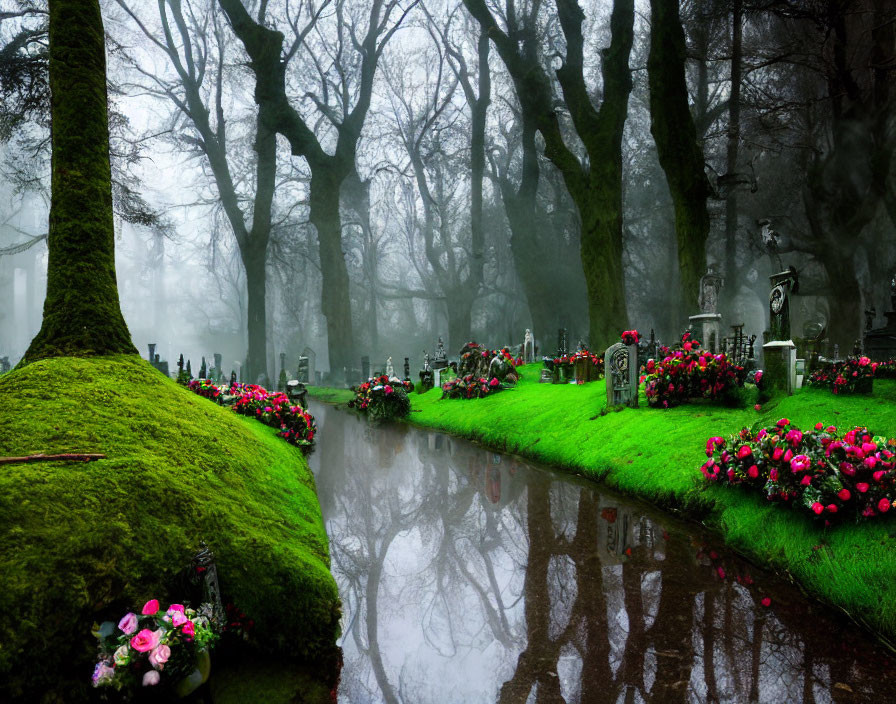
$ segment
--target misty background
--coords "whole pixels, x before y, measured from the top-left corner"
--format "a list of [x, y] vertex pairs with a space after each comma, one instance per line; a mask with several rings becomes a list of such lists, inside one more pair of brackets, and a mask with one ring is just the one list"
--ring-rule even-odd
[[[482, 4], [525, 58], [538, 64], [550, 80], [551, 109], [570, 153], [584, 174], [597, 172], [557, 71], [570, 64], [569, 35], [558, 10], [569, 1], [220, 0], [104, 0], [116, 223], [116, 263], [122, 310], [140, 353], [152, 342], [172, 367], [182, 352], [198, 371], [200, 358], [222, 353], [225, 374], [243, 364], [251, 378], [277, 375], [282, 352], [291, 370], [306, 347], [315, 351], [317, 370], [360, 367], [360, 358], [410, 360], [414, 371], [441, 336], [450, 355], [472, 338], [493, 347], [520, 344], [531, 327], [542, 353], [553, 355], [558, 327], [569, 327], [571, 341], [590, 339], [588, 294], [581, 256], [582, 208], [551, 156], [506, 65], [468, 6]], [[768, 325], [768, 276], [793, 264], [800, 272], [800, 291], [792, 307], [794, 337], [812, 337], [822, 330], [844, 349], [860, 337], [873, 307], [872, 326], [883, 325], [896, 263], [896, 190], [893, 179], [896, 9], [886, 0], [793, 1], [691, 0], [680, 4], [688, 104], [709, 187], [706, 204], [710, 219], [704, 259], [725, 277], [720, 306], [724, 332], [734, 323], [761, 338]], [[15, 365], [40, 327], [46, 278], [50, 159], [45, 7], [38, 1], [0, 0], [0, 353]], [[634, 5], [633, 42], [628, 62], [632, 80], [622, 141], [622, 255], [625, 311], [629, 325], [671, 343], [699, 310], [681, 294], [673, 201], [651, 129], [648, 63], [651, 29], [651, 3]], [[285, 132], [271, 129], [269, 112], [284, 106], [256, 98], [273, 90], [232, 20], [241, 10], [257, 24], [283, 33], [278, 67], [293, 118]], [[611, 44], [611, 0], [583, 0], [581, 78], [591, 104], [599, 108], [605, 95], [602, 51]], [[475, 134], [484, 138], [477, 168]]]

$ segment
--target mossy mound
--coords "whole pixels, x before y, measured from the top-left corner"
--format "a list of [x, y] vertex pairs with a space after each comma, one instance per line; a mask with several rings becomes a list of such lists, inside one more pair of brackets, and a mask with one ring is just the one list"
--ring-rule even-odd
[[107, 459], [88, 463], [58, 462], [0, 465], [0, 696], [73, 702], [86, 698], [96, 651], [90, 625], [139, 606], [149, 598], [180, 600], [168, 590], [204, 540], [216, 555], [221, 590], [255, 622], [256, 637], [280, 654], [312, 659], [333, 646], [338, 629], [339, 607], [337, 587], [329, 571], [328, 543], [312, 476], [300, 452], [275, 436], [273, 430], [195, 395], [166, 378], [136, 356], [44, 359], [0, 377], [0, 456], [81, 452], [105, 453]]
[[[896, 516], [890, 515], [855, 524], [843, 523], [827, 528], [797, 511], [769, 502], [747, 490], [707, 484], [700, 474], [706, 439], [715, 435], [726, 436], [754, 423], [772, 425], [783, 416], [802, 428], [811, 428], [818, 421], [845, 429], [864, 424], [876, 433], [896, 437], [896, 381], [875, 379], [873, 395], [836, 396], [825, 389], [805, 388], [790, 396], [779, 396], [756, 411], [750, 398], [745, 408], [728, 408], [703, 402], [690, 403], [666, 410], [648, 408], [642, 389], [639, 408], [606, 412], [606, 392], [603, 380], [582, 385], [539, 385], [539, 364], [523, 367], [521, 380], [515, 389], [484, 399], [469, 401], [442, 400], [439, 388], [413, 397], [410, 423], [449, 432], [569, 470], [717, 527], [730, 545], [763, 564], [795, 580], [821, 600], [842, 609], [892, 643], [896, 643]], [[345, 392], [309, 387], [309, 395], [328, 401], [345, 401]]]

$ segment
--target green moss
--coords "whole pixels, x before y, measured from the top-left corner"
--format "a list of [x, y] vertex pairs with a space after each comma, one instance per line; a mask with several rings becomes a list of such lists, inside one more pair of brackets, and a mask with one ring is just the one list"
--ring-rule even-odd
[[138, 606], [151, 597], [176, 600], [178, 594], [168, 592], [175, 574], [187, 565], [202, 539], [216, 554], [224, 594], [255, 620], [259, 638], [284, 654], [312, 657], [332, 646], [338, 629], [339, 604], [337, 589], [329, 570], [328, 545], [312, 476], [300, 452], [275, 436], [273, 430], [188, 392], [135, 356], [56, 358], [36, 362], [0, 377], [0, 455], [101, 451], [108, 459], [89, 463], [33, 463], [0, 466], [0, 681], [15, 695], [55, 690], [68, 702], [83, 698], [95, 653], [90, 624]]
[[[876, 380], [874, 395], [837, 397], [824, 390], [805, 389], [790, 397], [778, 397], [757, 413], [752, 407], [734, 409], [695, 403], [663, 411], [647, 408], [642, 391], [641, 408], [601, 414], [607, 403], [603, 381], [580, 385], [539, 385], [540, 365], [523, 366], [523, 379], [516, 388], [480, 401], [441, 401], [439, 389], [413, 396], [409, 422], [479, 440], [490, 446], [562, 467], [669, 508], [679, 509], [718, 528], [733, 547], [793, 578], [819, 598], [839, 607], [886, 638], [896, 639], [896, 521], [889, 518], [825, 529], [802, 514], [770, 504], [746, 491], [705, 485], [698, 469], [705, 460], [703, 449], [708, 436], [733, 432], [759, 421], [770, 425], [783, 416], [806, 428], [819, 421], [844, 428], [866, 424], [876, 432], [896, 437], [896, 381]], [[315, 395], [339, 400], [341, 393], [315, 390]]]
[[[307, 386], [308, 397], [328, 403], [346, 403], [354, 397], [354, 393], [349, 389], [345, 389], [317, 386]], [[411, 401], [413, 406], [418, 395], [413, 395]]]
[[248, 658], [227, 668], [224, 672], [216, 673], [209, 681], [212, 699], [217, 704], [332, 704], [331, 691], [310, 669], [276, 659]]

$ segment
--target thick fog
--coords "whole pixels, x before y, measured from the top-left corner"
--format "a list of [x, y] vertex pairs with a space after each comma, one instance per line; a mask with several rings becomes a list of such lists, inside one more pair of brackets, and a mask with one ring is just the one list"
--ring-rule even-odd
[[[471, 338], [493, 347], [519, 344], [530, 327], [542, 354], [554, 354], [558, 328], [598, 350], [609, 344], [604, 330], [631, 327], [671, 343], [698, 312], [696, 281], [712, 266], [724, 279], [719, 302], [724, 335], [737, 323], [760, 340], [769, 324], [769, 275], [795, 266], [801, 283], [791, 309], [794, 338], [822, 337], [846, 351], [868, 326], [884, 326], [896, 260], [896, 190], [892, 157], [896, 142], [896, 11], [887, 0], [757, 3], [741, 0], [692, 0], [679, 5], [686, 43], [684, 74], [691, 125], [676, 124], [669, 139], [697, 149], [707, 192], [681, 191], [690, 205], [703, 203], [710, 220], [704, 243], [677, 224], [671, 186], [686, 159], [663, 163], [651, 125], [651, 70], [660, 86], [675, 83], [650, 61], [652, 5], [635, 2], [628, 67], [613, 73], [614, 51], [625, 42], [609, 0], [581, 0], [581, 65], [576, 64], [575, 2], [527, 0], [270, 0], [105, 0], [118, 279], [122, 309], [137, 348], [146, 356], [149, 342], [173, 370], [181, 352], [197, 372], [201, 359], [220, 352], [225, 373], [243, 368], [245, 381], [279, 374], [281, 352], [290, 370], [308, 347], [319, 371], [357, 367], [365, 354], [378, 366], [391, 355], [397, 370], [408, 356], [415, 371], [441, 338], [452, 356]], [[40, 327], [46, 281], [50, 154], [44, 6], [38, 0], [0, 0], [0, 355], [15, 365]], [[600, 240], [598, 200], [612, 197], [612, 150], [601, 141], [611, 118], [621, 124], [621, 315], [613, 310], [613, 280], [593, 273], [611, 269], [615, 239]], [[246, 23], [279, 31], [263, 35], [276, 52], [273, 64], [247, 45]], [[547, 82], [525, 84], [507, 64], [511, 55], [531, 79], [536, 65]], [[619, 81], [632, 79], [620, 117], [611, 116]], [[684, 264], [684, 247], [697, 253], [699, 272]], [[494, 21], [497, 30], [483, 35], [483, 11]]]

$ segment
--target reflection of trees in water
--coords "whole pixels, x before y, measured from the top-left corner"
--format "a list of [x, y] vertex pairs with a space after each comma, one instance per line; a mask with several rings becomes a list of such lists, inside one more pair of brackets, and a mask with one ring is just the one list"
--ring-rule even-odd
[[[866, 689], [885, 687], [872, 658], [834, 653], [825, 643], [831, 630], [820, 624], [817, 638], [800, 609], [767, 610], [757, 604], [761, 594], [731, 579], [720, 581], [713, 565], [698, 559], [698, 546], [688, 535], [675, 531], [669, 536], [663, 526], [583, 484], [571, 482], [435, 433], [377, 431], [368, 445], [360, 425], [344, 428], [346, 472], [334, 466], [325, 469], [341, 475], [338, 484], [319, 477], [320, 490], [334, 491], [333, 497], [322, 497], [331, 538], [333, 567], [341, 586], [347, 621], [345, 638], [356, 646], [361, 659], [347, 657], [340, 697], [351, 701], [426, 702], [472, 701], [451, 697], [458, 685], [482, 694], [476, 701], [525, 702], [656, 702], [855, 701], [860, 680]], [[420, 615], [419, 635], [402, 629], [409, 613]], [[346, 417], [332, 412], [327, 421], [325, 448], [333, 436], [330, 424]], [[322, 466], [331, 458], [323, 451]]]

